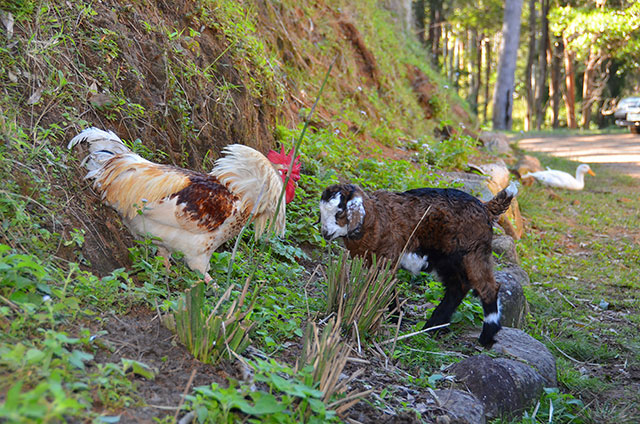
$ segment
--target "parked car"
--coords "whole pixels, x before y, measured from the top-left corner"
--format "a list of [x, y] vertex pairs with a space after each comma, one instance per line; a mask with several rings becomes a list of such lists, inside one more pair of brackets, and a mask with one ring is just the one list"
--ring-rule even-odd
[[618, 104], [614, 112], [615, 124], [619, 126], [627, 126], [632, 134], [640, 134], [640, 97], [628, 97], [621, 100]]

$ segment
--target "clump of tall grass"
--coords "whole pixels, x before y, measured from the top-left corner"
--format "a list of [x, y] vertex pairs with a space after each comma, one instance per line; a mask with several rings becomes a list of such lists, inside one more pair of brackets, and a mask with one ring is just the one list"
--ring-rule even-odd
[[[363, 373], [364, 369], [359, 369], [349, 377], [340, 379], [352, 348], [342, 340], [340, 321], [332, 318], [321, 332], [315, 323], [311, 322], [307, 324], [303, 342], [303, 349], [299, 360], [296, 365], [296, 371], [304, 367], [310, 367], [308, 377], [310, 381], [304, 382], [315, 387], [323, 393], [322, 401], [330, 408], [341, 414], [370, 393], [371, 391], [362, 391], [355, 389], [348, 392], [349, 384]], [[333, 398], [338, 395], [337, 399]]]
[[375, 335], [380, 328], [384, 318], [394, 297], [396, 281], [395, 270], [390, 261], [384, 259], [379, 262], [374, 256], [370, 267], [366, 267], [364, 257], [348, 258], [348, 252], [343, 250], [337, 260], [332, 260], [327, 267], [327, 313], [336, 313], [343, 325], [344, 330], [357, 332], [355, 336], [365, 338]]
[[249, 318], [254, 305], [255, 299], [244, 309], [250, 279], [247, 279], [240, 296], [225, 308], [222, 307], [231, 295], [232, 285], [228, 288], [213, 308], [209, 312], [205, 303], [204, 288], [204, 283], [200, 282], [187, 291], [180, 299], [174, 312], [165, 318], [166, 326], [175, 331], [180, 341], [196, 358], [202, 362], [215, 364], [224, 357], [231, 358], [233, 353], [238, 354], [242, 353], [250, 343], [249, 333], [255, 323]]

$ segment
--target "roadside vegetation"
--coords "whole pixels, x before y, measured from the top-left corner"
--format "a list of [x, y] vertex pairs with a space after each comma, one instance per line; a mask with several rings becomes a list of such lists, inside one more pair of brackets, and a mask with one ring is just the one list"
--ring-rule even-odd
[[[383, 273], [372, 275], [342, 257], [337, 245], [328, 246], [317, 231], [317, 203], [324, 186], [345, 179], [372, 189], [404, 190], [422, 186], [444, 186], [442, 172], [465, 168], [469, 160], [487, 156], [461, 126], [474, 124], [463, 103], [419, 57], [421, 49], [398, 35], [387, 12], [368, 2], [258, 2], [198, 1], [158, 11], [151, 2], [118, 3], [37, 2], [0, 2], [4, 28], [0, 35], [0, 232], [0, 419], [10, 422], [129, 422], [143, 419], [169, 423], [188, 413], [200, 422], [336, 422], [355, 404], [369, 418], [386, 409], [421, 419], [411, 406], [394, 400], [398, 385], [417, 389], [447, 387], [446, 366], [476, 352], [474, 340], [460, 336], [481, 325], [481, 306], [468, 297], [455, 315], [450, 333], [435, 337], [423, 333], [400, 341], [396, 335], [423, 330], [425, 319], [399, 329], [364, 307], [363, 327], [342, 321], [327, 293], [345, 285], [341, 270], [377, 290], [391, 278]], [[640, 201], [631, 179], [600, 172], [584, 192], [554, 195], [540, 187], [525, 187], [518, 198], [528, 227], [517, 247], [532, 284], [525, 289], [532, 306], [526, 330], [547, 345], [558, 358], [560, 390], [547, 392], [521, 422], [593, 423], [638, 421], [638, 394], [631, 386], [639, 371], [638, 298]], [[244, 234], [233, 257], [231, 244], [213, 255], [211, 274], [220, 288], [207, 287], [176, 255], [168, 272], [150, 240], [133, 241], [115, 213], [103, 205], [81, 177], [80, 159], [64, 148], [69, 139], [88, 124], [115, 130], [138, 153], [151, 160], [207, 170], [221, 146], [237, 140], [264, 150], [272, 143], [292, 147], [317, 96], [325, 73], [335, 59], [335, 65], [300, 148], [303, 171], [295, 201], [288, 208], [286, 237], [255, 242], [250, 227]], [[400, 271], [395, 282], [402, 297], [429, 310], [442, 294], [441, 286], [428, 275], [415, 279]], [[348, 362], [355, 354], [389, 365], [385, 388], [369, 385], [358, 362]], [[425, 103], [414, 91], [417, 78], [430, 80], [430, 98]], [[572, 163], [541, 157], [543, 163], [570, 170]], [[362, 59], [377, 58], [373, 67], [363, 67]], [[452, 132], [442, 139], [433, 134]]]

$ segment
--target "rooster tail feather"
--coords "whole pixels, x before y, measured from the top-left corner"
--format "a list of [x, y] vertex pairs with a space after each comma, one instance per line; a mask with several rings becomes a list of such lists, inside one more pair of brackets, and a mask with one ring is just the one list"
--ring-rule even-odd
[[72, 138], [67, 147], [70, 149], [79, 144], [86, 142], [89, 146], [89, 155], [86, 156], [80, 164], [85, 167], [90, 171], [86, 178], [90, 178], [102, 167], [104, 163], [116, 154], [126, 153], [131, 151], [121, 140], [117, 135], [111, 131], [106, 131], [93, 127], [84, 130], [73, 138]]
[[[258, 240], [266, 230], [270, 222], [270, 221], [274, 219], [266, 214], [262, 214], [255, 217], [254, 221], [254, 225], [255, 239]], [[285, 213], [285, 202], [283, 201], [281, 205], [281, 209], [277, 216], [273, 225], [273, 230], [277, 236], [284, 236], [286, 226]]]
[[497, 220], [509, 207], [513, 198], [515, 197], [518, 191], [518, 187], [515, 182], [511, 182], [509, 186], [496, 194], [493, 199], [485, 203], [490, 215], [492, 221]]
[[272, 227], [278, 235], [283, 235], [285, 227], [285, 203], [284, 198], [280, 203], [280, 209], [276, 216], [276, 210], [283, 184], [282, 179], [269, 160], [259, 152], [245, 145], [233, 144], [225, 147], [222, 152], [225, 156], [218, 159], [210, 175], [214, 176], [232, 192], [241, 199], [244, 204], [241, 208], [253, 214], [254, 218], [255, 232], [256, 237], [260, 237], [267, 228], [268, 222], [275, 219]]

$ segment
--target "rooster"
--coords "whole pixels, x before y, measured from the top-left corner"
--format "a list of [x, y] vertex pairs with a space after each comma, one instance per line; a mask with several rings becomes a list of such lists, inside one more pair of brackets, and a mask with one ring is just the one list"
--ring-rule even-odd
[[256, 240], [264, 233], [268, 222], [272, 222], [276, 234], [283, 235], [285, 230], [285, 203], [280, 199], [283, 183], [287, 183], [285, 191], [286, 204], [294, 199], [296, 183], [300, 177], [299, 157], [293, 160], [293, 150], [289, 153], [270, 151], [267, 157], [248, 146], [237, 144], [228, 145], [221, 152], [226, 155], [217, 160], [212, 171], [207, 174], [150, 162], [130, 150], [113, 132], [89, 127], [73, 138], [68, 145], [69, 149], [83, 142], [89, 143], [89, 155], [81, 162], [89, 171], [84, 179], [93, 179], [93, 187], [101, 194], [103, 202], [115, 209], [133, 234], [139, 236], [152, 236], [167, 267], [170, 252], [181, 251], [189, 267], [202, 273], [207, 283], [212, 279], [209, 273], [211, 255], [219, 246], [237, 235], [253, 215]]

